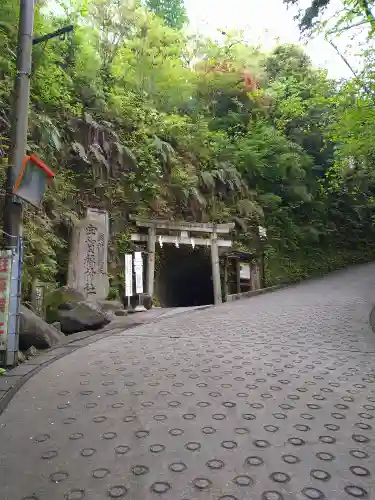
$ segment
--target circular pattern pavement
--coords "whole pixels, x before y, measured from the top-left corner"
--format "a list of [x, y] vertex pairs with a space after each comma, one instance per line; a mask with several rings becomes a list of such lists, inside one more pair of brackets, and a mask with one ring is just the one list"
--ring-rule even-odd
[[374, 432], [375, 428], [375, 336], [366, 322], [375, 290], [374, 265], [367, 266], [273, 293], [198, 312], [173, 317], [118, 334], [82, 348], [44, 368], [19, 391], [0, 418], [2, 442], [0, 453], [0, 480], [4, 500], [102, 500], [106, 499], [205, 500], [302, 500], [375, 498]]

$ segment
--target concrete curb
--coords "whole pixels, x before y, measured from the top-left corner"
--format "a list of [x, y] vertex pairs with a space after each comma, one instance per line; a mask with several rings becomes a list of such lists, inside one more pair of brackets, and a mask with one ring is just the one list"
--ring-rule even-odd
[[282, 284], [264, 288], [262, 289], [252, 291], [244, 292], [238, 294], [234, 294], [228, 295], [227, 300], [226, 302], [230, 302], [243, 299], [245, 298], [249, 298], [255, 296], [273, 292], [284, 288], [296, 285], [295, 283], [292, 283], [288, 284]]
[[[137, 322], [135, 317], [134, 322], [128, 325], [110, 324], [100, 330], [81, 332], [68, 336], [62, 344], [52, 347], [41, 354], [10, 370], [3, 376], [0, 377], [0, 416], [9, 403], [18, 391], [28, 380], [39, 372], [45, 367], [80, 348], [84, 347], [109, 336], [147, 324], [156, 323], [164, 319], [167, 320], [173, 318], [175, 315], [159, 316], [151, 319]], [[187, 315], [212, 307], [208, 306], [183, 312], [176, 314], [176, 316]]]

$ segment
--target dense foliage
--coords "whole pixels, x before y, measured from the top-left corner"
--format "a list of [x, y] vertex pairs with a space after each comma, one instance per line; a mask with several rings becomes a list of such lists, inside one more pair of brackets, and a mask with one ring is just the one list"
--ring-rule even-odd
[[[343, 0], [340, 2], [335, 2], [332, 0], [312, 0], [309, 6], [300, 0], [283, 0], [286, 5], [297, 5], [299, 9], [298, 19], [300, 28], [302, 32], [308, 32], [315, 29], [320, 23], [327, 27], [328, 21], [333, 21], [330, 29], [334, 26], [336, 31], [341, 33], [350, 29], [361, 26], [371, 32], [375, 30], [375, 16], [373, 12], [374, 4], [373, 0]], [[324, 15], [331, 6], [335, 9], [327, 19]]]
[[[267, 283], [300, 279], [373, 257], [375, 253], [373, 222], [375, 198], [373, 123], [375, 90], [371, 50], [362, 55], [366, 61], [364, 73], [346, 82], [336, 82], [329, 79], [324, 71], [313, 68], [307, 56], [297, 46], [281, 45], [270, 54], [247, 44], [238, 36], [230, 35], [221, 43], [185, 34], [186, 13], [182, 1], [82, 0], [63, 0], [37, 3], [35, 31], [39, 36], [74, 22], [74, 34], [64, 39], [54, 39], [34, 47], [29, 136], [29, 149], [39, 154], [57, 174], [54, 186], [48, 191], [42, 212], [27, 209], [25, 213], [25, 283], [37, 277], [43, 280], [64, 282], [67, 268], [67, 248], [72, 226], [88, 205], [109, 209], [111, 221], [111, 268], [114, 273], [121, 254], [129, 248], [130, 214], [200, 221], [236, 221], [236, 247], [252, 250], [259, 248], [258, 225], [267, 226], [268, 238], [265, 248]], [[0, 12], [0, 171], [3, 178], [7, 159], [11, 94], [15, 63], [17, 0], [1, 0]]]

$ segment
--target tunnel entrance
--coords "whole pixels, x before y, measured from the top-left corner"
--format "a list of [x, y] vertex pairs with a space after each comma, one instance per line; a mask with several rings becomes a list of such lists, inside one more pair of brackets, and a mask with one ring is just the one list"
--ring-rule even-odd
[[213, 304], [214, 300], [213, 290], [210, 252], [210, 248], [200, 247], [193, 248], [188, 245], [183, 245], [178, 248], [174, 245], [166, 243], [163, 247], [157, 250], [158, 271], [156, 281], [156, 292], [161, 307], [186, 307]]

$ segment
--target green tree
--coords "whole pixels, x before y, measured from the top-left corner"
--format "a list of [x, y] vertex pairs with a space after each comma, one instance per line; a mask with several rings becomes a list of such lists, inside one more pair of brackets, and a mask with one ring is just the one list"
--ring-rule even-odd
[[289, 139], [298, 144], [314, 159], [314, 172], [322, 177], [333, 162], [333, 148], [332, 143], [326, 140], [327, 125], [331, 122], [332, 106], [335, 98], [335, 82], [328, 79], [325, 71], [315, 69], [306, 54], [299, 47], [292, 45], [283, 45], [276, 48], [271, 55], [266, 58], [265, 63], [266, 74], [268, 78], [267, 93], [272, 99], [270, 114], [278, 130], [282, 131]]
[[[375, 255], [372, 235], [375, 191], [372, 138], [374, 81], [372, 52], [368, 50], [363, 56], [365, 70], [346, 82], [333, 82], [323, 71], [313, 68], [309, 59], [300, 48], [283, 44], [269, 54], [250, 45], [237, 33], [228, 33], [222, 43], [185, 34], [181, 29], [186, 19], [182, 2], [141, 2], [113, 0], [60, 0], [61, 13], [56, 11], [56, 3], [38, 2], [35, 33], [44, 34], [74, 21], [75, 33], [63, 40], [55, 39], [34, 48], [28, 147], [39, 155], [56, 173], [55, 185], [48, 191], [41, 211], [25, 210], [25, 284], [36, 277], [52, 282], [63, 283], [67, 272], [67, 251], [73, 223], [84, 215], [87, 205], [109, 210], [111, 222], [111, 273], [116, 276], [121, 270], [121, 254], [130, 244], [128, 236], [132, 229], [128, 214], [199, 221], [236, 222], [235, 246], [251, 252], [259, 246], [258, 224], [268, 228], [266, 250], [268, 283], [300, 279]], [[0, 4], [0, 58], [0, 174], [4, 173], [7, 160], [11, 95], [13, 84], [17, 10], [15, 2], [7, 0]]]
[[188, 20], [186, 10], [184, 4], [184, 0], [145, 0], [145, 4], [148, 9], [163, 19], [166, 25], [172, 28], [181, 29]]
[[[375, 28], [374, 2], [371, 0], [344, 0], [337, 10], [333, 25], [330, 29], [338, 33], [342, 33], [357, 27], [366, 27], [370, 34], [374, 32]], [[310, 6], [306, 8], [305, 5], [301, 8], [298, 16], [300, 29], [304, 32], [310, 32], [322, 22], [324, 27], [327, 23], [327, 20], [324, 20], [324, 14], [328, 7], [335, 3], [330, 0], [312, 0]], [[299, 6], [299, 0], [283, 0], [286, 5], [295, 5]]]

